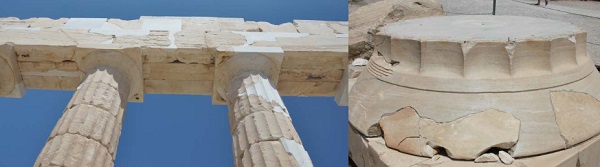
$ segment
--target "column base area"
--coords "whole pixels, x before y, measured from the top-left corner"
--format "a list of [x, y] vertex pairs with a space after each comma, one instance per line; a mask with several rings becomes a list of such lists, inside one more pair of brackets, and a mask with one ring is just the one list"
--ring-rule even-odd
[[595, 167], [600, 166], [600, 136], [596, 136], [571, 148], [551, 153], [524, 158], [517, 159], [510, 165], [503, 164], [502, 162], [476, 163], [472, 161], [465, 161], [453, 160], [447, 157], [437, 155], [432, 158], [416, 156], [400, 152], [396, 150], [387, 147], [383, 138], [379, 137], [368, 138], [362, 135], [349, 124], [348, 136], [349, 150], [349, 156], [358, 167], [454, 167], [458, 166], [465, 167], [539, 167]]

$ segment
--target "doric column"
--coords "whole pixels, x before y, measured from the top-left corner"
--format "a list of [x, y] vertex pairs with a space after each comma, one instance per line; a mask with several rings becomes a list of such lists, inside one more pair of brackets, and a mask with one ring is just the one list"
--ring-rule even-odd
[[[107, 59], [115, 59], [125, 62], [129, 60], [119, 52], [113, 51], [99, 51], [83, 59], [80, 66], [84, 65], [86, 67], [80, 67], [87, 73], [84, 81], [80, 84], [55, 127], [33, 166], [60, 166], [71, 167], [92, 166], [96, 167], [114, 166], [118, 143], [121, 132], [124, 115], [128, 100], [132, 91], [135, 86], [132, 86], [132, 77], [131, 73], [140, 72], [131, 68], [125, 68], [118, 65], [96, 61], [100, 57]], [[136, 67], [135, 63], [130, 62], [130, 66]]]
[[217, 65], [216, 82], [215, 86], [217, 94], [226, 101], [229, 107], [229, 117], [232, 136], [235, 162], [236, 167], [281, 166], [299, 166], [304, 167], [313, 166], [310, 158], [305, 150], [299, 137], [292, 124], [292, 120], [275, 87], [276, 82], [283, 57], [283, 52], [281, 48], [263, 47], [243, 47], [234, 48], [232, 52], [227, 53], [218, 57], [218, 62], [223, 62]]
[[40, 154], [34, 166], [113, 166], [113, 161], [115, 156], [122, 125], [123, 117], [129, 94], [129, 87], [127, 79], [123, 73], [118, 70], [111, 68], [101, 67], [92, 71], [80, 85], [73, 96], [62, 116], [56, 125]]

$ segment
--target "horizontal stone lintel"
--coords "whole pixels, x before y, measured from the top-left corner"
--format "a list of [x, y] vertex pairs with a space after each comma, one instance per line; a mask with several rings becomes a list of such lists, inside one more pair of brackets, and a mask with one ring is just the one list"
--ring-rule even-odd
[[[13, 48], [25, 88], [59, 90], [75, 90], [85, 76], [76, 52], [82, 48], [88, 49], [123, 50], [138, 48], [141, 52], [143, 84], [143, 92], [151, 94], [179, 94], [212, 95], [215, 72], [216, 59], [221, 52], [216, 48], [228, 47], [236, 49], [243, 48], [271, 49], [278, 48], [284, 52], [277, 88], [283, 96], [334, 96], [341, 82], [343, 72], [347, 64], [347, 22], [302, 20], [276, 25], [265, 22], [246, 21], [240, 18], [192, 17], [143, 17], [137, 20], [131, 20], [87, 18], [62, 19], [34, 18], [21, 20], [16, 18], [0, 18], [0, 45], [9, 45]], [[158, 24], [168, 22], [168, 25]]]

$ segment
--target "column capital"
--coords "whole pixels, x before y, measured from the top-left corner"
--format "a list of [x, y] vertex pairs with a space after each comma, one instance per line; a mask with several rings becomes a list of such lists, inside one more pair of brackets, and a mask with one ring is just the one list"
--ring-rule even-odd
[[275, 87], [278, 81], [284, 54], [283, 49], [279, 47], [266, 47], [244, 46], [236, 46], [234, 47], [217, 47], [218, 53], [215, 59], [215, 71], [213, 91], [213, 104], [226, 104], [227, 100], [227, 89], [230, 84], [235, 84], [235, 82], [241, 82], [241, 80], [238, 81], [234, 78], [252, 74], [259, 74], [268, 78]]
[[79, 47], [75, 52], [74, 60], [78, 63], [80, 70], [87, 74], [93, 70], [100, 67], [107, 67], [119, 70], [126, 76], [130, 87], [128, 101], [133, 102], [143, 102], [144, 90], [144, 82], [142, 66], [142, 54], [140, 48], [123, 48], [115, 49], [109, 48], [103, 49], [83, 47]]
[[19, 65], [17, 61], [17, 56], [13, 48], [13, 45], [9, 43], [9, 44], [0, 45], [0, 97], [4, 97], [21, 98], [25, 92], [25, 88], [20, 71]]

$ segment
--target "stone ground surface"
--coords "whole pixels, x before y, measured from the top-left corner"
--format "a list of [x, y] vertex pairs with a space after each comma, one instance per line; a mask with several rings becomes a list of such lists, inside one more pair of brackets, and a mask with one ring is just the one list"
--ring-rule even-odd
[[[496, 14], [499, 15], [509, 15], [524, 16], [557, 20], [571, 23], [584, 28], [588, 33], [588, 50], [596, 65], [600, 65], [600, 17], [592, 17], [575, 14], [584, 11], [593, 11], [600, 8], [600, 2], [596, 1], [550, 1], [548, 7], [532, 5], [538, 2], [535, 0], [506, 0], [504, 1], [497, 1]], [[438, 0], [442, 5], [447, 16], [448, 15], [492, 15], [492, 1], [488, 0], [463, 0], [459, 1], [453, 0]], [[363, 0], [349, 4], [349, 13], [355, 10], [359, 7], [371, 3], [376, 2], [381, 0]], [[566, 11], [559, 11], [552, 9], [553, 6], [560, 7], [567, 7], [570, 9]]]
[[555, 1], [557, 2], [553, 2], [549, 3], [549, 5], [553, 5], [554, 4], [562, 6], [577, 8], [592, 10], [598, 10], [600, 7], [600, 2], [590, 1]]

